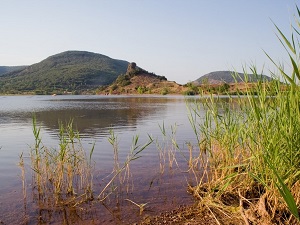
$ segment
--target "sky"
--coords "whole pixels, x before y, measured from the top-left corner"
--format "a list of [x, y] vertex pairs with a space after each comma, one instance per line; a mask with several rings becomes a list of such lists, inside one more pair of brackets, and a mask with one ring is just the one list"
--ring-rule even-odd
[[79, 50], [99, 53], [115, 59], [120, 59], [132, 62], [136, 62], [139, 67], [165, 77], [169, 80], [182, 84], [195, 80], [209, 72], [227, 70], [234, 70], [240, 72], [245, 68], [249, 71], [249, 67], [254, 65], [265, 74], [269, 76], [269, 70], [274, 71], [274, 67], [263, 51], [268, 53], [276, 62], [284, 63], [288, 61], [286, 54], [277, 37], [273, 22], [289, 37], [291, 32], [291, 25], [294, 21], [296, 6], [300, 1], [292, 0], [83, 0], [0, 0], [0, 66], [30, 65], [39, 62], [52, 55], [71, 50]]

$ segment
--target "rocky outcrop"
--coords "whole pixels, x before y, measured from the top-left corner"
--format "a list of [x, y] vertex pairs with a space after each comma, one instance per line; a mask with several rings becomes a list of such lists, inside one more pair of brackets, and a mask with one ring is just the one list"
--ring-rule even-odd
[[128, 74], [136, 70], [137, 67], [135, 62], [132, 62], [128, 64], [127, 72], [126, 73]]

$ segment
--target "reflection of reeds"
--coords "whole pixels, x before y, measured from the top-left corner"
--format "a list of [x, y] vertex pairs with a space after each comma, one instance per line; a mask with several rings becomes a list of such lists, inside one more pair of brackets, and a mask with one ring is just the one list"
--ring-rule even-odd
[[48, 149], [47, 147], [43, 146], [40, 133], [40, 128], [38, 128], [34, 116], [33, 121], [33, 132], [35, 139], [35, 145], [31, 152], [31, 166], [34, 172], [32, 178], [32, 182], [34, 185], [34, 191], [38, 197], [38, 200], [48, 200], [50, 205], [59, 205], [70, 204], [77, 205], [81, 202], [93, 199], [93, 170], [92, 157], [94, 146], [91, 150], [88, 157], [81, 144], [79, 135], [72, 126], [72, 121], [71, 121], [65, 125], [60, 122], [59, 137], [59, 149]]

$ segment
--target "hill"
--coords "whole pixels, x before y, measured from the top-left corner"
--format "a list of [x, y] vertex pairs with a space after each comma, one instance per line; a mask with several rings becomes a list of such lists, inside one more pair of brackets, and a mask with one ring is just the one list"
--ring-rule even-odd
[[193, 82], [195, 85], [206, 84], [219, 84], [228, 83], [226, 84], [234, 83], [238, 83], [247, 81], [248, 82], [257, 82], [258, 80], [269, 81], [273, 79], [265, 75], [263, 75], [257, 76], [252, 74], [248, 74], [246, 78], [243, 73], [239, 73], [231, 71], [215, 71], [202, 76]]
[[10, 72], [24, 69], [26, 66], [0, 66], [0, 76], [6, 73], [9, 73]]
[[65, 92], [72, 92], [77, 91], [80, 93], [84, 91], [94, 89], [102, 85], [107, 85], [111, 83], [122, 73], [126, 72], [128, 61], [113, 59], [107, 56], [95, 53], [83, 51], [67, 51], [49, 57], [41, 62], [26, 67], [21, 70], [11, 72], [0, 75], [0, 93], [15, 93], [34, 92], [38, 94], [45, 94]]
[[149, 72], [141, 68], [137, 67], [135, 63], [130, 63], [125, 74], [121, 74], [112, 84], [106, 87], [100, 88], [98, 92], [100, 94], [164, 94], [162, 95], [169, 94], [178, 94], [182, 93], [186, 88], [180, 85], [173, 81], [168, 81], [164, 76], [160, 76], [153, 73], [149, 73]]

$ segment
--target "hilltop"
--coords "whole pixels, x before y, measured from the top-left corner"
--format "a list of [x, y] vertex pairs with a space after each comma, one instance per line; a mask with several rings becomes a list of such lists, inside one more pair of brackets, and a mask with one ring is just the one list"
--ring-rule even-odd
[[266, 81], [270, 81], [273, 79], [265, 75], [259, 75], [259, 76], [252, 74], [247, 74], [247, 76], [246, 76], [242, 73], [240, 73], [232, 71], [216, 71], [204, 75], [192, 82], [196, 85], [205, 84], [221, 84], [225, 83], [229, 84], [234, 83], [248, 82], [251, 83], [259, 81], [258, 80]]
[[157, 75], [153, 73], [149, 73], [149, 72], [139, 67], [134, 62], [129, 64], [127, 70], [125, 74], [121, 74], [112, 84], [106, 87], [100, 88], [98, 92], [100, 94], [164, 94], [162, 95], [169, 94], [181, 94], [186, 89], [184, 86], [180, 85], [173, 81], [168, 81], [166, 77]]
[[67, 51], [49, 57], [40, 62], [20, 69], [5, 73], [0, 76], [0, 93], [28, 93], [33, 92], [37, 94], [46, 94], [68, 92], [81, 92], [95, 89], [102, 85], [107, 85], [111, 83], [122, 73], [126, 72], [128, 61], [113, 59], [107, 56], [95, 53], [83, 51]]
[[190, 82], [185, 85], [188, 89], [183, 93], [187, 95], [208, 94], [228, 94], [226, 93], [235, 94], [242, 94], [254, 88], [258, 81], [267, 82], [272, 81], [272, 78], [265, 75], [247, 74], [246, 76], [245, 74], [231, 71], [216, 71], [204, 75], [192, 82]]

